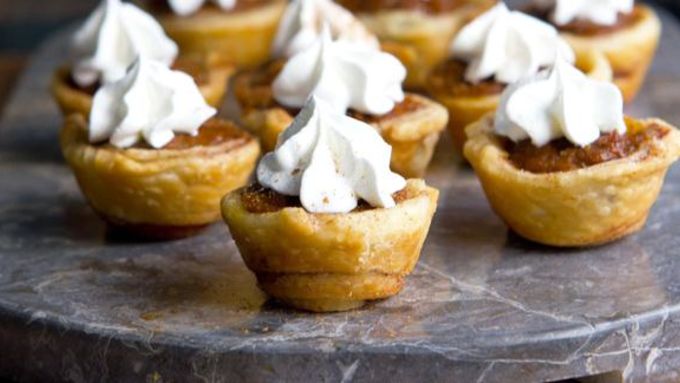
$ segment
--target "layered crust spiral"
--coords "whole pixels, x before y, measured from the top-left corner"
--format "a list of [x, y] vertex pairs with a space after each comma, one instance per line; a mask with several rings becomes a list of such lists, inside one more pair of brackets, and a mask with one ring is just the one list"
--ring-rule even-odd
[[149, 149], [141, 148], [119, 149], [106, 144], [93, 145], [88, 142], [86, 121], [82, 115], [74, 114], [67, 118], [60, 138], [63, 155], [73, 171], [84, 195], [94, 210], [110, 223], [119, 226], [134, 228], [164, 228], [175, 229], [199, 227], [220, 220], [219, 202], [225, 194], [245, 184], [251, 175], [260, 152], [257, 141], [248, 134], [225, 121], [217, 121], [233, 132], [233, 137], [216, 144], [178, 149]]
[[473, 167], [494, 210], [510, 228], [523, 237], [542, 244], [565, 247], [593, 246], [610, 242], [637, 231], [644, 226], [650, 209], [658, 197], [668, 167], [680, 157], [680, 132], [661, 120], [626, 120], [629, 130], [644, 129], [653, 124], [669, 131], [664, 137], [650, 141], [644, 150], [639, 151], [628, 157], [573, 171], [536, 174], [519, 169], [511, 163], [501, 140], [493, 131], [493, 116], [490, 115], [467, 128], [468, 140], [465, 146], [465, 156]]
[[425, 185], [423, 180], [409, 180], [404, 191], [408, 197], [398, 202], [396, 207], [388, 209], [371, 209], [342, 214], [312, 214], [300, 207], [285, 207], [273, 212], [251, 213], [242, 201], [243, 190], [235, 191], [222, 200], [222, 214], [246, 264], [256, 274], [260, 287], [271, 296], [299, 309], [322, 312], [347, 310], [360, 307], [367, 301], [385, 298], [397, 294], [404, 284], [404, 279], [416, 265], [436, 208], [438, 191]]

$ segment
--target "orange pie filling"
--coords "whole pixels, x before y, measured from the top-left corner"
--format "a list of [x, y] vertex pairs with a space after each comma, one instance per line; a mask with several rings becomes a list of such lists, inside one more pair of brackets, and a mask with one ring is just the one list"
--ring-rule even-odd
[[[246, 211], [253, 214], [258, 214], [275, 213], [286, 208], [303, 208], [298, 196], [287, 196], [256, 183], [249, 186], [241, 190], [241, 201]], [[414, 191], [408, 188], [405, 188], [400, 191], [396, 192], [392, 196], [396, 204], [406, 201], [415, 197]], [[358, 212], [370, 210], [374, 208], [364, 201], [360, 200], [356, 208], [351, 212]]]
[[[211, 2], [206, 2], [201, 9], [212, 10], [217, 10], [226, 13], [234, 13], [248, 10], [267, 4], [270, 0], [237, 0], [231, 9], [223, 9]], [[157, 15], [174, 14], [174, 13], [170, 7], [167, 0], [142, 0], [141, 2], [146, 9]]]
[[625, 135], [614, 132], [603, 134], [597, 141], [585, 147], [577, 147], [564, 138], [552, 141], [548, 144], [537, 148], [529, 139], [516, 143], [504, 138], [504, 147], [509, 155], [509, 159], [517, 168], [537, 174], [572, 171], [593, 166], [607, 162], [626, 158], [639, 152], [645, 158], [652, 154], [653, 147], [652, 142], [662, 139], [669, 133], [668, 129], [655, 123], [643, 128], [634, 126], [631, 122], [627, 121], [629, 130]]
[[470, 3], [469, 1], [461, 0], [337, 0], [338, 3], [354, 13], [374, 13], [385, 10], [411, 10], [418, 11], [430, 14], [441, 14], [459, 9]]
[[431, 89], [434, 93], [445, 94], [451, 97], [469, 97], [471, 98], [498, 95], [500, 95], [506, 87], [506, 84], [498, 82], [491, 78], [487, 79], [475, 84], [468, 82], [465, 78], [465, 74], [467, 67], [467, 63], [456, 59], [451, 58], [437, 67], [432, 74], [430, 83]]
[[[228, 144], [227, 150], [239, 147], [246, 144], [252, 140], [251, 136], [231, 123], [227, 121], [216, 118], [212, 118], [204, 123], [198, 131], [196, 136], [185, 134], [176, 134], [172, 141], [171, 141], [160, 150], [185, 150], [197, 147], [207, 147]], [[134, 148], [154, 150], [144, 141], [140, 141]]]

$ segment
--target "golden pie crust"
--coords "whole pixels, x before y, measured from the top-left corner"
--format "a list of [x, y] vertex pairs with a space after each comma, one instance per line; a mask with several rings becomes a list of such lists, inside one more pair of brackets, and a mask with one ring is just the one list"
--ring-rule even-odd
[[169, 12], [157, 15], [159, 21], [167, 33], [179, 46], [182, 54], [196, 54], [207, 55], [215, 62], [235, 65], [240, 68], [254, 67], [264, 62], [269, 58], [272, 43], [280, 21], [287, 4], [286, 0], [269, 0], [260, 5], [232, 12], [225, 12], [216, 7], [204, 7], [196, 13], [190, 16], [179, 16]]
[[[52, 77], [50, 88], [51, 92], [61, 111], [64, 116], [76, 113], [88, 116], [92, 107], [93, 95], [75, 86], [70, 79], [71, 71], [69, 67], [64, 66], [56, 70]], [[231, 67], [227, 66], [216, 66], [209, 69], [204, 82], [198, 84], [198, 88], [208, 104], [214, 107], [218, 107], [221, 105], [228, 88], [229, 79], [235, 70]]]
[[195, 229], [219, 220], [220, 216], [219, 204], [222, 197], [229, 192], [246, 184], [254, 168], [260, 153], [259, 145], [255, 139], [229, 122], [221, 120], [212, 120], [208, 123], [218, 124], [229, 132], [229, 139], [212, 144], [173, 149], [151, 149], [135, 147], [127, 149], [119, 149], [107, 144], [93, 145], [88, 142], [86, 120], [81, 114], [73, 114], [67, 117], [60, 139], [63, 155], [74, 173], [81, 189], [92, 208], [108, 222], [134, 234], [167, 237], [181, 236], [186, 233], [193, 233]]
[[[418, 178], [424, 175], [431, 160], [441, 133], [445, 128], [448, 120], [448, 113], [444, 107], [425, 97], [407, 93], [405, 103], [410, 103], [414, 107], [399, 113], [391, 113], [379, 118], [361, 119], [375, 127], [387, 143], [392, 146], [391, 169], [407, 178]], [[294, 118], [294, 112], [285, 109], [277, 104], [272, 95], [270, 80], [266, 78], [263, 85], [261, 69], [241, 72], [234, 80], [234, 90], [236, 98], [241, 108], [244, 127], [260, 139], [263, 151], [268, 152], [275, 148], [279, 134], [291, 124]], [[274, 62], [267, 66], [279, 65]], [[272, 77], [269, 72], [266, 77]]]
[[[500, 101], [502, 90], [493, 93], [471, 94], [456, 94], [452, 92], [450, 82], [456, 79], [445, 78], [446, 74], [445, 67], [448, 63], [443, 63], [433, 71], [428, 81], [428, 93], [436, 100], [445, 106], [449, 112], [449, 122], [448, 127], [453, 139], [454, 144], [457, 150], [462, 153], [466, 138], [465, 128], [489, 113], [495, 111]], [[597, 50], [587, 50], [577, 52], [575, 65], [590, 78], [603, 81], [611, 81], [613, 76], [611, 67], [605, 56]], [[464, 81], [461, 77], [460, 82]]]
[[667, 171], [680, 155], [680, 131], [660, 120], [626, 120], [629, 130], [634, 131], [656, 125], [670, 131], [663, 138], [650, 140], [646, 150], [641, 150], [628, 157], [573, 171], [537, 174], [521, 170], [511, 163], [503, 146], [502, 139], [494, 134], [493, 127], [494, 116], [490, 115], [467, 128], [469, 138], [465, 146], [465, 156], [473, 167], [494, 210], [513, 231], [530, 240], [547, 245], [563, 247], [575, 247], [592, 246], [610, 242], [640, 230], [645, 224], [649, 211], [659, 195]]
[[454, 36], [465, 24], [497, 3], [497, 0], [470, 0], [467, 4], [448, 12], [433, 14], [426, 13], [418, 10], [394, 9], [387, 9], [374, 13], [360, 13], [356, 16], [380, 39], [383, 50], [397, 56], [407, 69], [408, 75], [404, 85], [406, 89], [417, 90], [422, 90], [426, 84], [427, 78], [431, 70], [448, 56], [449, 48]]
[[562, 37], [578, 52], [593, 50], [599, 51], [606, 55], [611, 65], [614, 75], [614, 83], [621, 89], [625, 101], [629, 102], [634, 99], [643, 83], [656, 51], [661, 33], [661, 22], [653, 9], [645, 5], [639, 4], [636, 11], [640, 13], [639, 19], [631, 26], [608, 33], [591, 36], [579, 35], [568, 32], [561, 32]]
[[423, 180], [409, 180], [404, 191], [409, 196], [390, 209], [371, 209], [342, 214], [312, 214], [300, 207], [286, 207], [274, 212], [252, 214], [244, 205], [241, 190], [228, 194], [222, 201], [222, 214], [246, 264], [256, 274], [260, 287], [270, 295], [295, 308], [318, 312], [341, 311], [357, 308], [369, 301], [386, 298], [397, 294], [403, 287], [404, 279], [416, 265], [437, 206], [438, 190], [428, 187]]

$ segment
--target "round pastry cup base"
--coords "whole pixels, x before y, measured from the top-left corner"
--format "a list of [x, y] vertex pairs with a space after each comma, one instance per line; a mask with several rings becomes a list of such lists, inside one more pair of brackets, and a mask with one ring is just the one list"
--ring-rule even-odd
[[586, 247], [597, 246], [618, 240], [642, 229], [662, 187], [667, 170], [680, 156], [680, 131], [660, 120], [641, 120], [627, 119], [626, 123], [631, 130], [646, 129], [654, 124], [669, 131], [661, 138], [649, 141], [647, 146], [626, 157], [575, 170], [540, 174], [518, 169], [508, 158], [508, 154], [493, 128], [493, 115], [489, 115], [467, 129], [469, 139], [465, 147], [465, 154], [475, 170], [493, 210], [513, 230], [522, 237], [540, 244], [557, 247]]
[[511, 223], [506, 222], [506, 224], [515, 234], [528, 240], [546, 246], [561, 248], [598, 247], [612, 243], [634, 234], [642, 230], [646, 225], [648, 214], [646, 214], [640, 218], [611, 229], [607, 232], [598, 237], [583, 238], [582, 241], [572, 241], [568, 242], [552, 241], [547, 241], [543, 238], [537, 237], [532, 233], [524, 230], [520, 227]]
[[371, 301], [386, 299], [399, 294], [404, 287], [406, 275], [383, 275], [372, 273], [364, 273], [349, 275], [318, 273], [301, 274], [295, 273], [275, 275], [256, 272], [260, 288], [273, 298], [290, 307], [306, 311], [317, 312], [334, 312], [347, 311], [359, 308]]

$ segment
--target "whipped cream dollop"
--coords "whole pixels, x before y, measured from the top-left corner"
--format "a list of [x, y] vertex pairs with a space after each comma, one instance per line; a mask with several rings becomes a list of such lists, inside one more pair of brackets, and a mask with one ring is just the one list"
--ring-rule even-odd
[[391, 55], [371, 48], [365, 45], [342, 40], [332, 41], [327, 28], [312, 46], [290, 58], [272, 85], [273, 96], [277, 102], [288, 107], [297, 108], [303, 107], [310, 96], [320, 98], [331, 104], [336, 110], [343, 113], [349, 108], [372, 115], [382, 115], [392, 110], [396, 103], [404, 101], [404, 94], [401, 85], [406, 76], [406, 70], [399, 60]]
[[[173, 12], [181, 16], [187, 16], [192, 14], [196, 12], [205, 4], [206, 0], [168, 0], [169, 5]], [[213, 0], [211, 1], [224, 10], [229, 10], [234, 8], [236, 4], [236, 0]]]
[[72, 71], [72, 76], [77, 85], [84, 87], [92, 85], [98, 81], [109, 83], [118, 80], [123, 77], [131, 63], [139, 56], [147, 57], [161, 62], [168, 66], [172, 64], [178, 55], [178, 47], [171, 39], [167, 37], [161, 26], [151, 16], [132, 4], [123, 3], [119, 0], [104, 0], [79, 30], [75, 34], [72, 42], [75, 59], [75, 64]]
[[551, 21], [558, 25], [565, 25], [577, 20], [584, 20], [592, 22], [599, 25], [608, 26], [616, 24], [620, 13], [629, 13], [633, 11], [634, 5], [634, 0], [535, 0], [537, 4], [552, 9], [551, 17]]
[[608, 82], [593, 80], [587, 77], [571, 64], [559, 59], [551, 70], [542, 72], [529, 79], [524, 80], [509, 87], [503, 94], [495, 119], [495, 130], [497, 134], [507, 137], [516, 142], [529, 138], [535, 146], [540, 147], [555, 139], [564, 137], [577, 146], [583, 147], [593, 143], [604, 133], [615, 131], [622, 135], [627, 130], [623, 115], [623, 100], [620, 90], [614, 85]]
[[293, 122], [281, 135], [275, 151], [266, 154], [257, 168], [257, 179], [260, 184], [287, 196], [299, 196], [302, 206], [308, 211], [314, 213], [347, 213], [356, 208], [360, 198], [376, 208], [390, 208], [396, 206], [392, 195], [406, 186], [406, 180], [390, 170], [391, 147], [382, 139], [375, 129], [365, 123], [340, 113], [322, 100], [311, 98]]
[[94, 97], [89, 126], [89, 139], [92, 144], [107, 141], [119, 148], [131, 147], [143, 139], [153, 148], [161, 148], [170, 142], [177, 133], [196, 135], [201, 125], [216, 113], [215, 109], [207, 105], [192, 77], [185, 73], [167, 68], [164, 64], [140, 56], [133, 64], [126, 75], [119, 81], [105, 85], [98, 90]]
[[321, 34], [325, 24], [329, 26], [333, 38], [363, 44], [378, 50], [379, 46], [378, 39], [349, 11], [331, 0], [293, 0], [287, 7], [278, 28], [273, 45], [273, 54], [278, 57], [291, 57], [314, 44]]
[[510, 11], [502, 1], [497, 5], [474, 20], [463, 28], [453, 41], [451, 48], [454, 57], [469, 63], [464, 77], [468, 82], [476, 83], [492, 77], [499, 82], [509, 84], [536, 73], [543, 68], [552, 65], [558, 55], [573, 63], [575, 56], [573, 50], [559, 35], [557, 30], [551, 25], [531, 16], [515, 11]]

